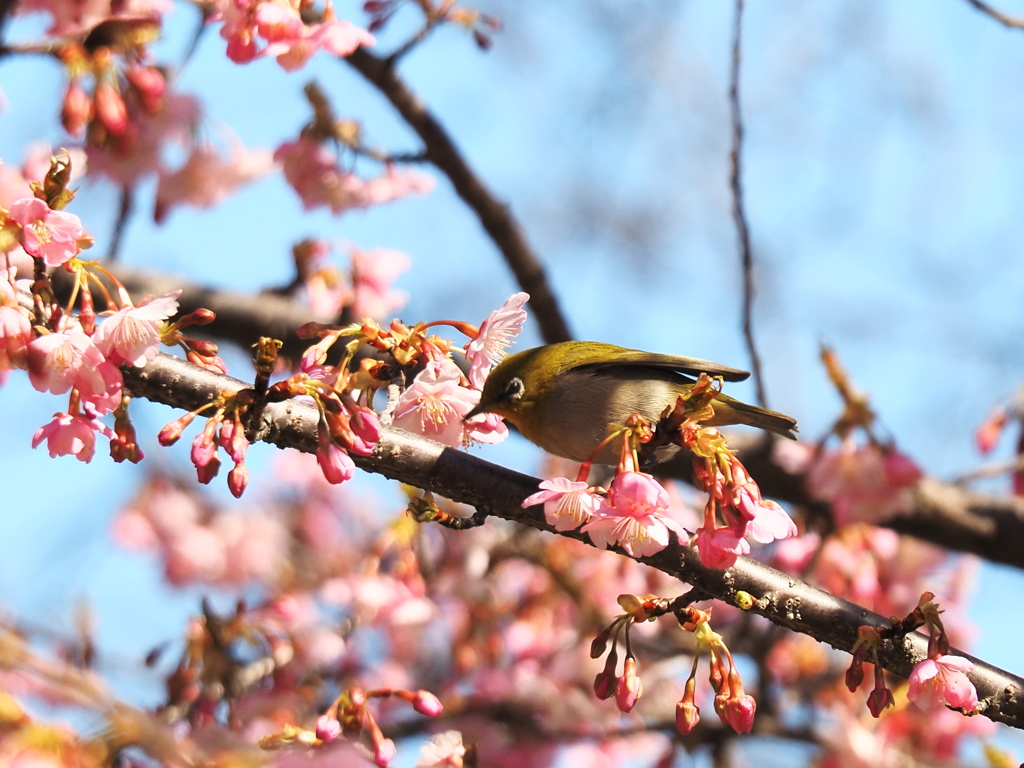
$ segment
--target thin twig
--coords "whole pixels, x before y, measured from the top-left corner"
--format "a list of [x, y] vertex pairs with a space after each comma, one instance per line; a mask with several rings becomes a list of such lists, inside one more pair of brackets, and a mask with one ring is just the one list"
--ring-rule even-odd
[[121, 187], [121, 192], [118, 213], [110, 241], [110, 246], [107, 256], [107, 261], [111, 263], [116, 262], [119, 256], [129, 218], [134, 208], [134, 194], [132, 186], [125, 186]]
[[949, 482], [953, 485], [960, 486], [967, 485], [978, 480], [985, 479], [1024, 470], [1024, 456], [1020, 456], [1012, 461], [986, 464], [957, 476]]
[[743, 136], [743, 126], [740, 105], [739, 84], [740, 76], [742, 16], [745, 0], [736, 0], [736, 9], [732, 43], [732, 56], [729, 94], [732, 141], [730, 153], [730, 185], [732, 196], [732, 213], [738, 236], [743, 273], [743, 295], [742, 318], [743, 333], [751, 360], [752, 375], [758, 401], [761, 406], [767, 406], [760, 357], [755, 344], [753, 333], [752, 313], [755, 289], [754, 282], [752, 253], [749, 228], [744, 207], [741, 177], [741, 155]]
[[394, 67], [403, 58], [427, 38], [437, 25], [436, 21], [428, 20], [420, 30], [415, 35], [386, 57], [386, 61], [389, 67]]
[[978, 10], [994, 19], [1006, 27], [1013, 29], [1024, 30], [1024, 18], [1016, 17], [1005, 14], [990, 6], [980, 0], [967, 0], [967, 2]]
[[544, 267], [528, 243], [520, 226], [506, 205], [497, 199], [468, 164], [444, 128], [387, 62], [360, 48], [344, 60], [385, 96], [408, 124], [422, 139], [427, 159], [448, 177], [460, 198], [475, 212], [482, 225], [502, 254], [523, 290], [530, 294], [530, 305], [535, 314], [544, 340], [549, 343], [572, 339], [567, 323], [560, 310], [554, 292], [547, 280]]

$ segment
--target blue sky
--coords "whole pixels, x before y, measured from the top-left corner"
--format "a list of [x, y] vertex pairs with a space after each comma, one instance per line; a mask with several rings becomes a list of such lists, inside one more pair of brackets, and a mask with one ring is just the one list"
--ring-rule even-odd
[[[799, 418], [803, 437], [817, 439], [840, 407], [816, 358], [822, 341], [835, 346], [855, 381], [870, 393], [886, 430], [932, 474], [949, 477], [978, 464], [972, 432], [996, 400], [1009, 397], [1024, 378], [1021, 337], [1024, 279], [1024, 103], [1019, 86], [1024, 65], [1024, 33], [1007, 31], [960, 0], [820, 3], [813, 0], [748, 1], [742, 90], [747, 134], [744, 183], [758, 267], [757, 329], [771, 405]], [[463, 151], [496, 193], [510, 203], [546, 264], [576, 336], [748, 365], [739, 327], [740, 277], [727, 191], [727, 72], [732, 4], [706, 0], [678, 4], [579, 0], [555, 3], [481, 2], [505, 21], [491, 52], [483, 54], [458, 30], [441, 30], [403, 64], [403, 74], [450, 129]], [[432, 196], [341, 217], [304, 212], [279, 177], [249, 187], [217, 211], [176, 210], [162, 228], [140, 215], [128, 229], [123, 259], [211, 284], [253, 289], [289, 279], [291, 243], [309, 235], [405, 250], [415, 264], [399, 284], [413, 294], [405, 319], [435, 319], [441, 306], [459, 319], [477, 320], [517, 289], [499, 257], [443, 178]], [[34, 393], [16, 377], [0, 391], [0, 405], [9, 420], [0, 451], [9, 500], [0, 522], [0, 586], [15, 611], [63, 624], [75, 599], [94, 601], [106, 639], [126, 653], [176, 632], [196, 597], [163, 589], [150, 562], [115, 550], [106, 537], [110, 516], [141, 476], [98, 457], [89, 468], [63, 458], [57, 488], [46, 453], [25, 453], [32, 434], [62, 403]], [[208, 34], [177, 86], [205, 98], [210, 137], [226, 124], [250, 146], [274, 146], [296, 135], [308, 116], [300, 89], [315, 77], [340, 113], [361, 119], [373, 144], [400, 151], [418, 146], [381, 99], [345, 66], [321, 58], [291, 77], [268, 60], [240, 68], [227, 62], [217, 34]], [[28, 140], [64, 141], [54, 120], [63, 77], [53, 62], [19, 59], [0, 62], [0, 82], [8, 104], [0, 119], [0, 158], [17, 163]], [[973, 615], [982, 627], [975, 651], [990, 662], [1024, 673], [1013, 639], [1024, 627], [1004, 611], [1005, 596], [1022, 585], [1019, 572], [986, 566]], [[75, 206], [101, 244], [109, 233], [117, 198], [109, 187], [85, 188]], [[195, 14], [179, 5], [162, 55], [183, 51]], [[488, 455], [529, 471], [536, 454], [515, 442]], [[138, 610], [147, 597], [171, 600], [174, 611]], [[156, 428], [171, 412], [155, 407], [144, 417]], [[358, 3], [338, 2], [339, 13], [358, 20]], [[752, 398], [752, 388], [739, 384], [732, 392]], [[13, 36], [32, 28], [24, 21], [10, 28]], [[414, 22], [406, 13], [392, 38]], [[538, 340], [529, 328], [522, 346]]]

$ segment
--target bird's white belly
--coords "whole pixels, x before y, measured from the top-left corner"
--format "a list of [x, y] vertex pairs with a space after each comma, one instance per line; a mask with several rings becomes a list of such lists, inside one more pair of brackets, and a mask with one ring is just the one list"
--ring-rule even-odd
[[[609, 424], [623, 424], [633, 413], [638, 413], [653, 422], [657, 420], [666, 406], [674, 402], [680, 390], [681, 378], [669, 373], [653, 375], [649, 369], [634, 372], [627, 369], [616, 369], [613, 374], [588, 371], [570, 372], [560, 376], [555, 391], [546, 398], [544, 409], [539, 415], [538, 434], [526, 435], [549, 452], [578, 461], [585, 461], [601, 441], [609, 435]], [[599, 453], [596, 460], [600, 463], [616, 463], [622, 443], [615, 441]]]

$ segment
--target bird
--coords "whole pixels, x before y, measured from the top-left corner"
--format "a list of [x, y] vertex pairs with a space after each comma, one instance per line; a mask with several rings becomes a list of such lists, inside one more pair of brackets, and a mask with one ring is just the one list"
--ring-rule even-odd
[[[748, 378], [749, 372], [700, 359], [647, 352], [595, 341], [569, 341], [545, 345], [512, 354], [499, 362], [486, 378], [478, 404], [463, 418], [468, 419], [483, 413], [495, 413], [514, 425], [525, 438], [552, 454], [580, 462], [589, 460], [614, 465], [619, 455], [619, 445], [607, 445], [595, 456], [591, 455], [608, 434], [610, 424], [622, 424], [635, 412], [656, 424], [665, 408], [674, 404], [679, 394], [687, 392], [701, 373], [733, 383]], [[712, 402], [714, 417], [702, 423], [706, 426], [747, 424], [796, 440], [797, 421], [786, 415], [718, 394]]]

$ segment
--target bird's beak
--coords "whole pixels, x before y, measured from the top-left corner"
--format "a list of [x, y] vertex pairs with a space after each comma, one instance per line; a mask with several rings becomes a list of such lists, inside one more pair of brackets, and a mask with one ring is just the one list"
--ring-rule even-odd
[[481, 402], [463, 417], [463, 421], [467, 421], [484, 413], [489, 412], [490, 404]]

